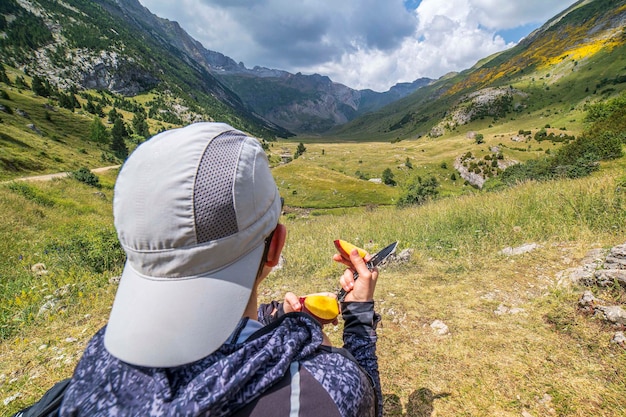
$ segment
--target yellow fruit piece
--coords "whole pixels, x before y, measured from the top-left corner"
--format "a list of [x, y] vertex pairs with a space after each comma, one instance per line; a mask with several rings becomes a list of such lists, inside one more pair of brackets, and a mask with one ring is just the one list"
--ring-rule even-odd
[[357, 249], [360, 257], [363, 258], [367, 255], [366, 251], [346, 241], [338, 239], [334, 241], [335, 246], [340, 253], [344, 258], [349, 259], [351, 253], [353, 249]]
[[312, 314], [322, 320], [333, 320], [339, 315], [339, 307], [337, 299], [331, 296], [321, 295], [309, 295], [304, 300], [304, 307]]

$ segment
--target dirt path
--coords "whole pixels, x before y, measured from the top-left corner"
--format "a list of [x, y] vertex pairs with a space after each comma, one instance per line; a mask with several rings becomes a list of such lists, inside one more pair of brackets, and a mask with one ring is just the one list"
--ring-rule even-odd
[[[68, 176], [71, 172], [60, 172], [62, 173], [57, 173], [44, 175], [16, 178], [10, 181], [6, 181], [4, 182], [19, 181], [48, 181], [54, 178], [64, 178]], [[92, 169], [91, 172], [96, 173], [103, 172], [112, 169], [119, 168], [121, 165], [113, 165], [115, 166], [110, 166]]]

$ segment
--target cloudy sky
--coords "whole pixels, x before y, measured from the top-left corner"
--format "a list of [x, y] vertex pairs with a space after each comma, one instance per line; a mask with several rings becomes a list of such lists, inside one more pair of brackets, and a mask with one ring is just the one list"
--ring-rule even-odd
[[222, 53], [249, 68], [259, 66], [306, 74], [319, 73], [355, 89], [371, 88], [376, 91], [385, 91], [398, 82], [410, 82], [421, 77], [437, 78], [449, 72], [467, 69], [486, 56], [513, 46], [523, 37], [572, 4], [575, 0], [270, 0], [139, 0], [141, 4], [160, 17], [175, 21], [207, 49]]

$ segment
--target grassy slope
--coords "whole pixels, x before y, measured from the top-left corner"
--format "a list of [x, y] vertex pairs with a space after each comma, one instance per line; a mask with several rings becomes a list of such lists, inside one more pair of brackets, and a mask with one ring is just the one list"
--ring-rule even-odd
[[[414, 248], [411, 264], [383, 271], [377, 292], [378, 306], [383, 318], [378, 350], [387, 415], [399, 415], [398, 407], [410, 407], [421, 397], [423, 407], [436, 410], [434, 415], [488, 415], [519, 416], [524, 409], [534, 415], [589, 416], [616, 416], [626, 408], [624, 377], [626, 352], [609, 342], [613, 332], [600, 322], [577, 312], [576, 301], [583, 289], [556, 287], [557, 272], [578, 265], [588, 250], [623, 244], [626, 222], [625, 167], [625, 158], [604, 166], [602, 171], [587, 179], [543, 184], [528, 184], [497, 193], [473, 194], [409, 209], [381, 208], [355, 209], [346, 214], [314, 216], [284, 216], [289, 231], [284, 268], [268, 278], [261, 296], [263, 301], [281, 297], [289, 289], [299, 294], [334, 289], [341, 268], [331, 262], [332, 240], [340, 237], [373, 251], [398, 238], [402, 249]], [[84, 253], [94, 252], [98, 259], [114, 254], [106, 245], [111, 236], [111, 192], [116, 172], [101, 175], [101, 192], [68, 179], [42, 183], [28, 183], [31, 192], [21, 192], [0, 184], [1, 220], [1, 261], [3, 330], [14, 329], [0, 344], [0, 399], [16, 398], [0, 413], [5, 416], [29, 402], [60, 377], [69, 376], [88, 339], [106, 320], [116, 287], [107, 280], [120, 272], [118, 263], [102, 274], [94, 271], [92, 259], [65, 249], [81, 247]], [[498, 253], [502, 248], [532, 242], [542, 245], [534, 253], [508, 258]], [[38, 309], [48, 298], [58, 298], [64, 307], [52, 315], [36, 317]], [[450, 327], [450, 336], [435, 336], [429, 325], [438, 318]], [[501, 305], [524, 309], [522, 314], [499, 316], [493, 313]], [[30, 264], [45, 262], [49, 273], [39, 278], [29, 271]], [[340, 344], [340, 328], [326, 328], [335, 343]], [[617, 297], [617, 293], [608, 291], [604, 298]], [[406, 415], [425, 415], [413, 410]]]
[[[9, 99], [0, 99], [0, 104], [8, 108], [11, 112], [0, 112], [0, 182], [22, 177], [72, 171], [82, 167], [95, 168], [118, 164], [102, 159], [103, 154], [112, 154], [108, 144], [100, 144], [89, 141], [89, 133], [94, 116], [81, 109], [72, 112], [63, 108], [45, 98], [37, 96], [29, 89], [20, 89], [0, 82], [0, 88], [8, 94]], [[153, 133], [175, 126], [164, 122], [147, 119], [150, 130]], [[29, 86], [32, 79], [6, 66], [8, 76], [12, 81], [19, 75], [24, 77]], [[134, 115], [127, 111], [117, 109], [129, 126]], [[150, 94], [134, 97], [136, 102], [142, 104], [154, 97]], [[101, 122], [110, 129], [108, 118], [104, 117]], [[127, 145], [130, 151], [137, 145], [129, 141]], [[113, 107], [104, 107], [105, 115]], [[81, 105], [86, 101], [76, 95]], [[27, 127], [33, 124], [37, 131]]]
[[[598, 87], [604, 79], [612, 80], [617, 75], [623, 75], [626, 62], [626, 44], [623, 37], [617, 36], [608, 41], [602, 37], [595, 39], [587, 35], [590, 27], [583, 25], [572, 25], [563, 32], [550, 32], [526, 49], [520, 47], [513, 60], [508, 61], [497, 57], [483, 67], [479, 65], [454, 76], [443, 78], [433, 85], [419, 89], [411, 95], [371, 114], [364, 115], [336, 129], [335, 135], [348, 140], [363, 139], [383, 140], [388, 141], [426, 135], [465, 94], [487, 87], [513, 87], [528, 94], [528, 98], [521, 101], [526, 111], [511, 116], [515, 131], [527, 128], [541, 118], [560, 119], [559, 127], [565, 126], [569, 129], [578, 130], [580, 121], [579, 114], [586, 103], [604, 99], [613, 94], [618, 94], [626, 89], [626, 83], [609, 83]], [[474, 130], [483, 133], [478, 126], [460, 126], [459, 131]], [[406, 116], [412, 116], [408, 122], [400, 123]], [[512, 56], [514, 51], [510, 50], [502, 56]], [[578, 42], [572, 47], [573, 39]], [[400, 124], [399, 128], [392, 128]]]

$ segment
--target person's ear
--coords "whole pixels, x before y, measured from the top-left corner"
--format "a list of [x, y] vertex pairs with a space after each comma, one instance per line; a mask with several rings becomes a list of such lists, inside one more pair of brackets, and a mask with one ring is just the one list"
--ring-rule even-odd
[[284, 246], [286, 239], [286, 227], [282, 224], [278, 224], [275, 229], [271, 240], [269, 248], [265, 265], [271, 267], [278, 265], [280, 259], [280, 255]]

